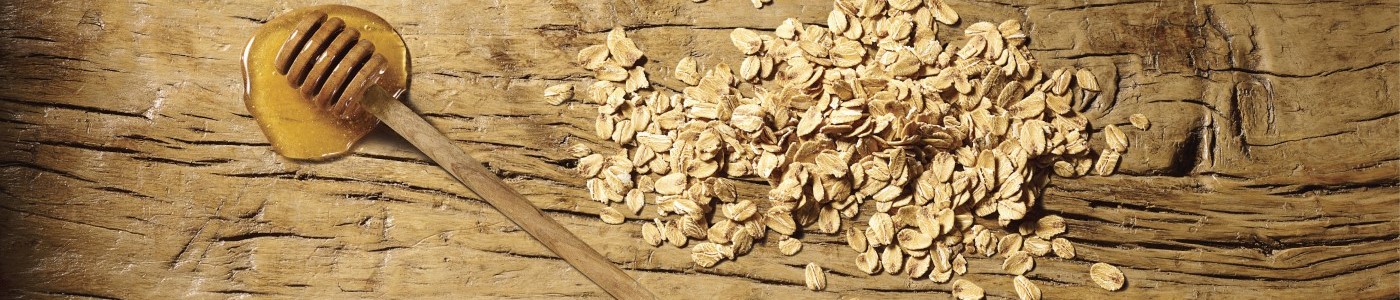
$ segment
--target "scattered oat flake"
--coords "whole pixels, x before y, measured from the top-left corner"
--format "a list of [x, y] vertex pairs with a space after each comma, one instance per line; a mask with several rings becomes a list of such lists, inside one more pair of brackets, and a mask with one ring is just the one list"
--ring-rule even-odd
[[1067, 226], [1064, 218], [1057, 215], [1051, 215], [1040, 218], [1035, 224], [1035, 236], [1048, 240], [1055, 236], [1066, 232]]
[[868, 249], [863, 253], [857, 256], [856, 265], [858, 269], [868, 274], [878, 274], [880, 270], [880, 263], [879, 252], [873, 247]]
[[1030, 280], [1024, 276], [1018, 275], [1013, 280], [1013, 284], [1016, 292], [1020, 300], [1037, 300], [1041, 299], [1041, 292], [1037, 286]]
[[985, 296], [984, 291], [981, 287], [965, 279], [956, 279], [952, 285], [952, 295], [961, 300], [970, 300], [981, 299]]
[[673, 77], [689, 85], [693, 86], [698, 84], [700, 79], [700, 75], [696, 61], [691, 57], [687, 56], [679, 60], [673, 72]]
[[997, 244], [997, 252], [1001, 254], [1003, 257], [1008, 256], [1013, 252], [1021, 250], [1022, 244], [1023, 242], [1020, 235], [1014, 234], [1009, 234], [1002, 237]]
[[1107, 176], [1113, 174], [1116, 170], [1120, 157], [1119, 152], [1109, 149], [1100, 153], [1100, 156], [1094, 164], [1095, 173], [1100, 176]]
[[565, 83], [567, 84], [560, 84], [551, 86], [545, 89], [543, 95], [549, 104], [554, 105], [559, 105], [568, 100], [572, 99], [573, 95], [573, 85]]
[[1075, 249], [1072, 243], [1066, 239], [1062, 238], [1056, 238], [1051, 240], [1052, 250], [1054, 254], [1058, 257], [1066, 259], [1072, 259], [1076, 256]]
[[892, 242], [893, 234], [893, 224], [890, 215], [883, 213], [876, 213], [869, 219], [869, 230], [867, 233], [867, 237], [870, 241], [871, 246], [879, 246], [888, 245]]
[[662, 235], [659, 228], [653, 223], [643, 223], [641, 232], [643, 239], [646, 243], [654, 247], [659, 246], [663, 243], [665, 238]]
[[1074, 75], [1077, 85], [1085, 90], [1092, 91], [1100, 91], [1099, 86], [1097, 80], [1093, 74], [1087, 69], [1079, 69]]
[[1024, 239], [1022, 246], [1024, 251], [1036, 257], [1042, 257], [1052, 251], [1052, 246], [1049, 241], [1040, 238], [1036, 236], [1032, 236]]
[[1128, 146], [1128, 141], [1126, 135], [1115, 125], [1110, 124], [1110, 125], [1105, 126], [1104, 130], [1105, 140], [1108, 147], [1114, 151], [1121, 153], [1126, 151]]
[[1090, 277], [1092, 281], [1102, 288], [1111, 291], [1116, 291], [1120, 289], [1124, 286], [1126, 280], [1123, 274], [1117, 267], [1104, 263], [1094, 263], [1090, 268]]
[[1142, 130], [1147, 130], [1151, 127], [1151, 123], [1149, 119], [1143, 114], [1138, 113], [1136, 114], [1132, 114], [1129, 118], [1130, 123], [1136, 128]]
[[581, 144], [575, 144], [568, 149], [570, 156], [577, 158], [581, 158], [586, 157], [594, 153], [592, 151], [587, 145]]
[[762, 47], [762, 41], [757, 33], [747, 28], [737, 28], [732, 31], [730, 35], [732, 43], [746, 55], [752, 55], [757, 53]]
[[628, 67], [633, 66], [643, 55], [643, 53], [630, 38], [627, 37], [623, 27], [616, 27], [608, 33], [606, 44], [609, 53], [621, 66]]
[[904, 249], [894, 246], [886, 246], [881, 252], [880, 258], [884, 272], [891, 274], [897, 274], [902, 270], [904, 257]]
[[779, 241], [778, 246], [779, 249], [782, 254], [790, 256], [797, 254], [801, 249], [803, 245], [801, 241], [795, 238], [788, 237]]
[[604, 207], [600, 213], [600, 217], [605, 223], [614, 225], [623, 223], [625, 221], [625, 217], [617, 210], [611, 207]]
[[854, 250], [862, 253], [866, 251], [868, 243], [863, 230], [856, 229], [855, 227], [848, 227], [845, 234], [845, 237], [849, 246]]
[[628, 207], [629, 211], [635, 215], [640, 214], [645, 204], [644, 199], [644, 193], [639, 189], [631, 189], [625, 197], [624, 204]]
[[585, 70], [595, 70], [601, 67], [607, 61], [608, 55], [608, 48], [604, 45], [594, 45], [581, 49], [577, 56], [577, 61]]
[[805, 270], [804, 282], [809, 290], [818, 291], [824, 290], [826, 286], [826, 279], [825, 272], [817, 263], [810, 263], [806, 265]]
[[708, 242], [701, 242], [692, 247], [692, 260], [699, 266], [706, 268], [712, 267], [724, 259], [724, 251], [720, 245]]
[[1024, 275], [1032, 269], [1034, 268], [1034, 258], [1028, 253], [1024, 251], [1015, 251], [1010, 254], [1007, 257], [1004, 261], [1002, 266], [1003, 270], [1009, 273], [1017, 275]]

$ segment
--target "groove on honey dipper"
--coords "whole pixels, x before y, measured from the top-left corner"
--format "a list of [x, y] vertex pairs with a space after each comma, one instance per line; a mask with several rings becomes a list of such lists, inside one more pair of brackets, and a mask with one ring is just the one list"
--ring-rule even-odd
[[380, 54], [375, 53], [375, 47], [371, 41], [360, 39], [361, 35], [357, 30], [348, 27], [340, 18], [328, 17], [323, 13], [315, 13], [300, 21], [283, 45], [275, 61], [278, 73], [287, 76], [288, 83], [313, 102], [316, 107], [343, 118], [349, 118], [363, 113], [363, 109], [354, 100], [359, 97], [382, 76], [387, 66], [387, 59]]

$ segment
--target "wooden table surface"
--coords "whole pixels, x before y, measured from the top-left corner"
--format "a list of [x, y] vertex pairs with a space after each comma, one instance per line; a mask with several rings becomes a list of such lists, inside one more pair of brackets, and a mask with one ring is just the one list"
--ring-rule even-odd
[[[607, 296], [398, 138], [380, 128], [350, 157], [323, 163], [301, 163], [277, 157], [243, 104], [239, 57], [253, 28], [278, 14], [314, 1], [6, 1], [0, 4], [0, 293], [3, 297], [133, 299], [254, 297], [335, 298], [595, 298]], [[1400, 36], [1400, 1], [1119, 1], [949, 0], [964, 22], [1018, 19], [1029, 28], [1034, 55], [1047, 67], [1077, 66], [1100, 74], [1105, 96], [1088, 106], [1093, 125], [1122, 124], [1139, 111], [1154, 120], [1151, 130], [1127, 130], [1133, 147], [1115, 176], [1055, 180], [1047, 190], [1044, 209], [1069, 218], [1069, 239], [1079, 246], [1077, 259], [1041, 259], [1030, 277], [1049, 299], [1107, 298], [1294, 299], [1393, 299], [1400, 291]], [[413, 59], [411, 106], [554, 217], [664, 298], [948, 298], [949, 285], [888, 275], [868, 276], [854, 268], [854, 254], [839, 237], [811, 234], [801, 254], [783, 257], [769, 240], [748, 256], [702, 269], [690, 262], [688, 249], [652, 248], [640, 241], [639, 227], [601, 224], [565, 149], [579, 142], [607, 152], [618, 149], [592, 135], [593, 105], [577, 102], [551, 107], [539, 96], [546, 86], [561, 83], [587, 84], [591, 75], [570, 62], [579, 48], [601, 42], [611, 27], [624, 26], [649, 57], [648, 68], [665, 75], [680, 57], [693, 54], [703, 65], [740, 60], [727, 35], [735, 26], [771, 30], [788, 17], [819, 24], [831, 8], [830, 0], [779, 0], [758, 11], [742, 0], [668, 1], [497, 0], [423, 4], [416, 1], [347, 1], [382, 15], [400, 30]], [[1010, 276], [1002, 274], [999, 259], [971, 259], [968, 278], [984, 287], [992, 299], [1015, 298]], [[1086, 273], [1091, 262], [1118, 264], [1129, 278], [1126, 290], [1110, 293], [1092, 284]], [[813, 292], [802, 287], [802, 266], [814, 260], [831, 269], [827, 291]], [[746, 197], [762, 197], [766, 187], [746, 183]], [[666, 75], [652, 81], [669, 89], [681, 85]]]

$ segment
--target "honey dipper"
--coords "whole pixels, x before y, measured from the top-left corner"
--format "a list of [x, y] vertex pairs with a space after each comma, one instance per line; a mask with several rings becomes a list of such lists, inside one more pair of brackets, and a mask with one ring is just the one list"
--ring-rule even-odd
[[[283, 84], [292, 88], [299, 99], [275, 99], [275, 101], [304, 101], [330, 118], [313, 120], [337, 119], [341, 123], [362, 124], [371, 115], [390, 127], [509, 219], [612, 296], [621, 299], [649, 299], [654, 297], [648, 290], [558, 223], [548, 217], [481, 164], [452, 143], [449, 139], [396, 98], [407, 88], [406, 80], [392, 82], [386, 75], [406, 76], [406, 70], [395, 70], [397, 66], [408, 67], [407, 56], [394, 52], [397, 62], [378, 52], [373, 41], [360, 35], [392, 33], [401, 48], [402, 41], [388, 25], [372, 13], [352, 7], [333, 5], [301, 9], [281, 16], [292, 20], [274, 20], [263, 26], [285, 26], [294, 23], [270, 65], [268, 55], [252, 55], [258, 50], [273, 49], [271, 44], [259, 46], [260, 42], [276, 42], [281, 35], [270, 35], [271, 40], [259, 41], [262, 34], [256, 35], [245, 54], [245, 72], [248, 76], [250, 97], [260, 87], [254, 86], [255, 78], [267, 78], [269, 73], [250, 74], [254, 72], [268, 72], [267, 68], [285, 80]], [[269, 134], [270, 141], [286, 143], [286, 137]], [[383, 27], [352, 24], [366, 19]], [[250, 110], [268, 110], [250, 101]], [[396, 92], [386, 91], [385, 85], [399, 87]], [[266, 132], [269, 124], [261, 123]]]

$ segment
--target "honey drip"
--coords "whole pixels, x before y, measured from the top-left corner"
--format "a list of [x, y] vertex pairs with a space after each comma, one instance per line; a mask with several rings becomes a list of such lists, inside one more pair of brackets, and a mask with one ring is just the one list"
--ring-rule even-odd
[[347, 28], [354, 28], [361, 34], [360, 39], [373, 43], [376, 52], [387, 58], [388, 65], [378, 84], [391, 95], [400, 95], [407, 89], [409, 58], [406, 46], [398, 34], [385, 20], [370, 12], [354, 7], [339, 5], [325, 5], [298, 9], [275, 18], [258, 28], [244, 52], [243, 61], [245, 80], [245, 103], [276, 152], [287, 158], [306, 160], [322, 160], [337, 157], [349, 152], [358, 141], [379, 123], [374, 116], [364, 113], [348, 118], [342, 118], [318, 108], [311, 100], [289, 84], [286, 76], [277, 72], [274, 61], [299, 20], [314, 12], [321, 12], [344, 21]]

